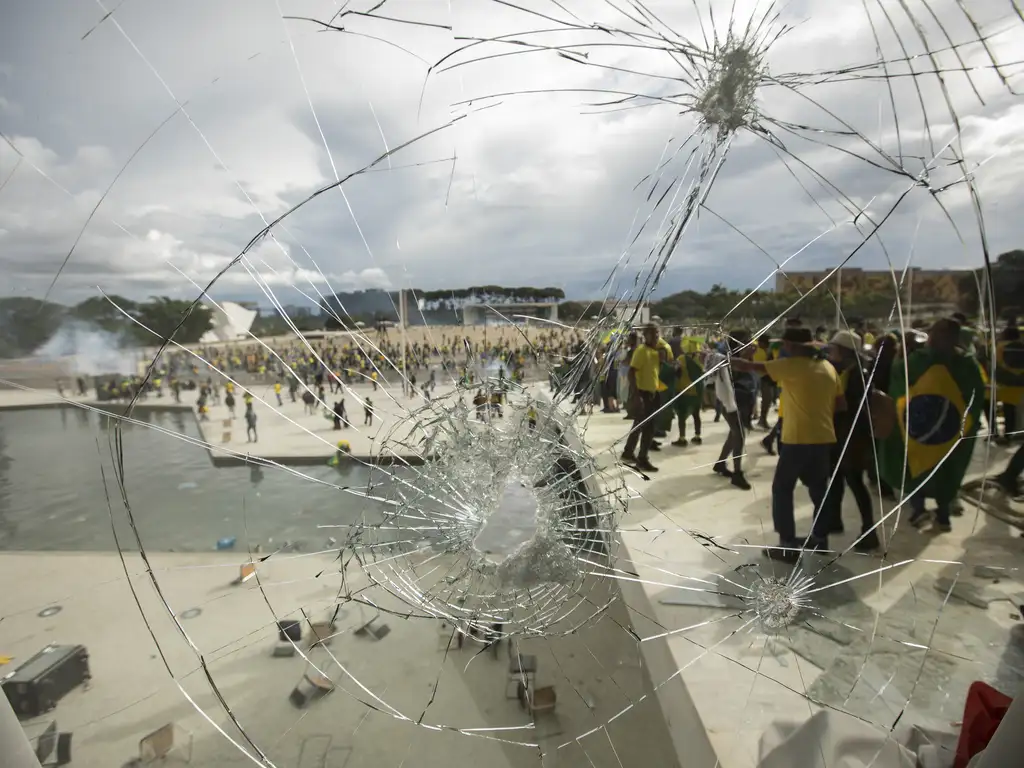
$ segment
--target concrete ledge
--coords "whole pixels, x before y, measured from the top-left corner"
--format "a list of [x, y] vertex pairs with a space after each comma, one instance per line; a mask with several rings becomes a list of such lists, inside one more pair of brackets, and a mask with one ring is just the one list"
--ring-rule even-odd
[[[218, 454], [215, 448], [207, 448], [213, 465], [219, 468], [261, 465], [268, 463], [278, 464], [284, 466], [325, 466], [331, 457], [329, 455], [285, 456], [262, 455], [249, 457], [243, 456]], [[431, 458], [416, 455], [404, 456], [350, 455], [346, 464], [371, 464], [379, 466], [422, 466]], [[346, 468], [342, 465], [339, 469]]]

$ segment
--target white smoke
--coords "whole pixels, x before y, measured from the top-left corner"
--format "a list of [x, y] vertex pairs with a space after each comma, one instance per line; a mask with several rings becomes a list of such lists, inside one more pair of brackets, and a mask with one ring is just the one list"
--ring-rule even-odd
[[69, 321], [64, 323], [55, 335], [33, 353], [33, 358], [66, 363], [71, 374], [91, 376], [109, 374], [133, 375], [138, 373], [141, 355], [139, 350], [126, 347], [122, 338], [118, 335], [81, 321]]

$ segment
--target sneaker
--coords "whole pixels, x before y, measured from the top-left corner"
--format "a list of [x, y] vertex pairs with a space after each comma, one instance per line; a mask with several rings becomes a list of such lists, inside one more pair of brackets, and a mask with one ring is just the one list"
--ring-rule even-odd
[[634, 466], [639, 470], [646, 473], [650, 473], [657, 472], [658, 468], [653, 465], [646, 459], [638, 460]]
[[652, 451], [657, 452], [662, 450], [662, 445], [656, 441], [651, 444], [649, 450]]
[[752, 488], [742, 472], [733, 472], [731, 479], [731, 484], [736, 487], [742, 490], [749, 490]]
[[670, 443], [674, 446], [679, 447], [687, 447], [689, 443], [686, 438], [680, 438]]
[[933, 521], [931, 527], [931, 531], [939, 533], [950, 533], [952, 529], [950, 522], [943, 522]]
[[761, 440], [761, 444], [764, 450], [770, 455], [775, 455], [775, 452], [773, 442], [769, 436]]
[[701, 445], [702, 441], [701, 436], [697, 435], [692, 438], [690, 442], [695, 445]]
[[854, 549], [859, 552], [872, 552], [878, 550], [881, 546], [876, 530], [872, 529], [863, 535], [854, 545]]
[[726, 478], [731, 478], [733, 474], [728, 468], [724, 461], [717, 461], [713, 466], [713, 472]]
[[626, 463], [632, 463], [636, 461], [635, 453], [629, 452], [623, 452], [620, 456], [620, 461]]

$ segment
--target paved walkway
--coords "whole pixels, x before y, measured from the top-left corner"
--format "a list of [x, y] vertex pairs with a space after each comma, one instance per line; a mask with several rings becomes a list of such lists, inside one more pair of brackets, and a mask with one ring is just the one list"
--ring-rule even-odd
[[[766, 561], [756, 548], [773, 542], [769, 491], [775, 463], [751, 438], [746, 466], [752, 491], [740, 491], [710, 472], [726, 430], [707, 419], [704, 446], [681, 449], [668, 446], [654, 458], [662, 470], [647, 481], [615, 464], [626, 425], [619, 415], [597, 414], [579, 419], [586, 440], [613, 483], [621, 479], [635, 495], [627, 515], [619, 521], [619, 588], [629, 611], [620, 620], [639, 635], [645, 675], [653, 684], [676, 749], [698, 768], [748, 768], [756, 763], [758, 739], [768, 724], [781, 718], [802, 722], [822, 705], [850, 712], [886, 731], [901, 711], [905, 720], [943, 727], [958, 719], [968, 682], [982, 678], [1009, 688], [1019, 683], [1021, 620], [1010, 600], [1023, 590], [1024, 543], [1008, 525], [967, 506], [949, 535], [920, 534], [894, 515], [885, 524], [886, 555], [810, 556], [803, 566], [813, 581], [809, 611], [783, 635], [768, 635], [741, 602], [712, 593], [738, 593], [753, 580], [789, 577], [790, 569]], [[117, 640], [126, 630], [106, 633], [90, 612], [118, 610], [126, 623], [137, 613], [123, 610], [128, 594], [112, 596], [77, 583], [82, 574], [106, 574], [117, 584], [116, 559], [102, 567], [77, 555], [39, 557], [3, 555], [0, 564], [30, 588], [3, 596], [0, 613], [10, 617], [15, 602], [83, 601], [90, 617], [62, 630], [6, 621], [0, 626], [1, 653], [27, 654], [45, 637], [115, 648], [105, 664], [119, 683], [105, 708], [80, 705], [82, 724], [95, 712], [114, 712], [128, 697], [116, 649], [152, 649], [139, 625], [133, 641]], [[261, 661], [270, 643], [264, 606], [248, 603], [211, 621], [209, 649], [221, 649], [234, 696], [268, 701], [278, 694], [260, 687], [288, 688], [297, 669], [279, 675], [267, 671], [291, 662]], [[468, 764], [483, 758], [496, 765], [537, 765], [536, 753], [520, 762], [506, 747], [492, 753], [493, 743], [456, 734], [393, 738], [383, 725], [360, 751], [397, 766], [395, 745], [422, 756], [422, 765]], [[282, 416], [260, 403], [260, 447], [284, 445], [294, 455], [329, 456], [338, 434], [321, 415], [306, 415], [286, 398]], [[146, 727], [189, 715], [176, 689], [164, 687], [159, 707], [113, 727], [115, 738], [97, 724], [94, 738], [114, 760], [113, 746], [124, 752]], [[205, 568], [181, 569], [181, 560], [169, 560], [175, 577], [196, 585], [168, 592], [173, 606], [229, 604], [234, 594]], [[621, 685], [614, 662], [586, 661], [590, 640], [564, 668], [573, 684], [559, 691], [559, 701], [589, 699], [578, 691], [609, 680]], [[434, 633], [419, 630], [420, 649], [400, 653], [410, 664], [410, 693], [398, 682], [391, 693], [409, 702], [445, 662], [431, 655]], [[458, 707], [472, 703], [491, 726], [513, 716], [496, 697], [490, 704], [465, 681], [451, 684], [453, 718], [461, 723]], [[371, 452], [403, 410], [367, 392], [388, 416], [371, 435], [345, 438]], [[621, 756], [636, 721], [625, 717], [612, 742], [624, 765], [652, 764], [641, 748], [631, 761]], [[271, 732], [296, 718], [274, 710], [245, 710], [247, 719]], [[373, 643], [352, 646], [367, 669], [397, 656]], [[833, 548], [843, 553], [853, 540], [858, 518], [851, 498], [843, 510], [850, 533], [831, 538]], [[250, 660], [240, 647], [252, 621], [263, 622], [262, 647]], [[301, 605], [327, 599], [310, 576], [295, 581]], [[807, 530], [812, 510], [805, 492], [798, 488], [797, 528]], [[547, 764], [613, 766], [583, 743], [592, 761]], [[987, 460], [997, 469], [1009, 458], [1008, 450], [994, 447]], [[578, 725], [598, 726], [608, 719], [582, 712]], [[980, 443], [971, 472], [983, 472], [987, 458]], [[237, 451], [248, 447], [233, 425], [230, 446]], [[256, 680], [250, 679], [249, 663], [261, 668]], [[876, 501], [876, 508], [889, 512], [894, 503]], [[406, 642], [398, 632], [381, 643]], [[175, 628], [168, 624], [159, 637], [173, 637]], [[361, 718], [367, 710], [359, 704], [350, 717]], [[715, 754], [703, 748], [705, 728]], [[149, 690], [141, 679], [128, 690]], [[336, 726], [322, 725], [323, 733], [340, 733]], [[995, 578], [979, 566], [1001, 569]], [[644, 723], [662, 722], [647, 712]], [[435, 722], [446, 722], [442, 706]]]
[[[668, 653], [652, 647], [646, 655], [655, 684], [679, 672], [724, 768], [755, 766], [760, 735], [770, 723], [779, 719], [803, 722], [823, 705], [849, 712], [887, 732], [905, 707], [904, 721], [945, 728], [961, 718], [964, 695], [971, 680], [985, 679], [1012, 693], [1020, 684], [1024, 663], [1024, 623], [1012, 603], [1024, 589], [1024, 540], [1015, 529], [967, 505], [948, 535], [921, 534], [893, 515], [885, 523], [886, 556], [850, 553], [807, 558], [804, 568], [815, 584], [806, 618], [778, 637], [766, 634], [745, 604], [710, 592], [738, 593], [755, 579], [788, 577], [792, 569], [767, 561], [757, 548], [776, 543], [770, 512], [771, 482], [776, 461], [761, 449], [757, 432], [748, 440], [745, 470], [753, 490], [741, 491], [710, 472], [725, 437], [724, 423], [705, 425], [704, 446], [681, 448], [668, 446], [651, 458], [661, 470], [647, 481], [629, 471], [625, 481], [635, 496], [625, 518], [620, 521], [621, 571], [638, 573], [638, 580], [620, 580], [623, 596], [640, 636], [662, 636]], [[588, 442], [605, 468], [614, 466], [625, 424], [619, 415], [597, 414], [581, 421]], [[843, 513], [848, 533], [829, 538], [836, 554], [847, 551], [860, 527], [854, 500], [847, 493]], [[808, 531], [813, 508], [802, 486], [796, 491], [798, 530]], [[993, 447], [988, 466], [1000, 469], [1010, 457], [1008, 449]], [[987, 457], [980, 442], [970, 471], [976, 476], [984, 472]], [[875, 499], [875, 509], [892, 510], [894, 502]], [[957, 578], [960, 583], [947, 601], [946, 593]], [[994, 567], [996, 577], [977, 566]]]
[[[381, 641], [354, 632], [376, 613], [358, 602], [343, 605], [329, 649], [308, 650], [308, 638], [299, 644], [310, 661], [337, 683], [337, 690], [301, 712], [289, 702], [289, 694], [313, 668], [300, 656], [276, 657], [278, 619], [325, 621], [336, 604], [342, 580], [334, 555], [275, 556], [260, 565], [257, 578], [232, 586], [239, 573], [239, 556], [156, 554], [150, 560], [164, 597], [181, 622], [180, 632], [157, 596], [138, 556], [127, 556], [127, 567], [143, 611], [141, 615], [117, 554], [39, 554], [0, 554], [0, 582], [20, 587], [0, 594], [0, 654], [13, 658], [4, 669], [12, 669], [49, 643], [85, 645], [90, 655], [91, 683], [66, 695], [51, 714], [25, 723], [26, 732], [38, 735], [54, 717], [62, 730], [73, 732], [74, 765], [116, 767], [139, 755], [139, 739], [171, 722], [181, 743], [194, 739], [192, 766], [254, 766], [189, 705], [181, 690], [252, 755], [254, 751], [228, 719], [205, 675], [211, 676], [235, 718], [275, 765], [291, 768], [375, 768], [406, 765], [428, 768], [459, 766], [602, 768], [649, 765], [678, 767], [672, 744], [644, 671], [639, 647], [624, 629], [628, 616], [620, 603], [600, 622], [552, 639], [524, 640], [520, 652], [537, 656], [537, 685], [555, 687], [557, 719], [542, 717], [535, 731], [530, 718], [506, 692], [509, 660], [505, 642], [495, 655], [472, 643], [447, 650], [436, 621], [405, 617], [404, 607], [380, 588], [370, 588], [356, 565], [347, 568], [348, 588], [386, 611], [376, 620], [391, 630]], [[583, 620], [593, 607], [567, 608], [565, 629]], [[614, 584], [603, 580], [587, 587], [596, 600], [606, 599]], [[201, 653], [205, 670], [182, 630]], [[57, 614], [40, 616], [40, 610], [57, 607]], [[601, 728], [626, 707], [626, 714]]]

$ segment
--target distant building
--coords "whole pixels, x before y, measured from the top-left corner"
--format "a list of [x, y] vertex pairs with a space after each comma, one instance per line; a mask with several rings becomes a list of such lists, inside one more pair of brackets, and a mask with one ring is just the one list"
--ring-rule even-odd
[[294, 319], [320, 316], [320, 306], [298, 305], [288, 304], [290, 305], [284, 305], [279, 309], [275, 307], [272, 313], [279, 317], [286, 317]]
[[902, 270], [895, 270], [895, 280], [890, 270], [868, 270], [844, 267], [840, 271], [833, 268], [814, 271], [777, 273], [775, 279], [775, 291], [780, 292], [795, 292], [806, 293], [819, 285], [847, 298], [855, 295], [871, 293], [886, 295], [895, 295], [897, 283], [902, 279], [902, 296], [904, 300], [911, 299], [914, 304], [923, 304], [957, 306], [961, 293], [961, 280], [972, 275], [971, 270], [929, 270], [916, 267], [911, 268], [902, 276]]
[[513, 303], [492, 303], [488, 304], [468, 303], [461, 308], [462, 317], [464, 325], [503, 325], [509, 322], [519, 323], [525, 322], [527, 318], [535, 318], [554, 321], [558, 321], [558, 302], [515, 302]]
[[651, 314], [649, 302], [644, 301], [607, 300], [604, 304], [601, 312], [602, 316], [610, 316], [617, 325], [631, 324], [632, 326], [645, 325], [651, 322]]
[[258, 310], [247, 308], [238, 303], [230, 302], [224, 302], [217, 306], [211, 306], [212, 327], [200, 339], [201, 344], [221, 343], [246, 338], [258, 314]]

